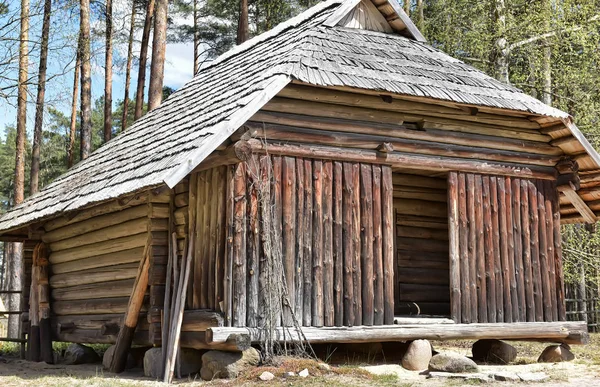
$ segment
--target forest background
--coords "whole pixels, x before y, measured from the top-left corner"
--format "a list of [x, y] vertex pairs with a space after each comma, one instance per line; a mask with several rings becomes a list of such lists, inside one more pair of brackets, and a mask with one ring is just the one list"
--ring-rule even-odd
[[[163, 99], [190, 79], [202, 65], [234, 46], [269, 29], [319, 2], [315, 0], [0, 0], [0, 214], [42, 188], [111, 138], [126, 130], [137, 119], [160, 104]], [[402, 3], [405, 10], [432, 45], [551, 105], [569, 113], [597, 150], [600, 146], [600, 0], [412, 0]], [[600, 233], [590, 226], [570, 226], [563, 229], [564, 256], [567, 282], [573, 298], [600, 298]], [[20, 289], [19, 247], [0, 244], [0, 289]], [[19, 299], [14, 297], [6, 303], [16, 311]]]

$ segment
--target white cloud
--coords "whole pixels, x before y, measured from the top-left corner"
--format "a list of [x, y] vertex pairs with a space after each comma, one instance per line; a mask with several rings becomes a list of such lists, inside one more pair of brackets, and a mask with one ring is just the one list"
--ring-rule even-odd
[[167, 45], [165, 66], [164, 85], [177, 89], [181, 87], [193, 77], [193, 43], [178, 43]]

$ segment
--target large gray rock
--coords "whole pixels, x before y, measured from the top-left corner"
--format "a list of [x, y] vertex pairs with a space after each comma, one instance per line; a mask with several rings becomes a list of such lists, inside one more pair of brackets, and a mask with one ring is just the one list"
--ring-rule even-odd
[[563, 345], [552, 345], [547, 347], [542, 353], [538, 359], [538, 363], [553, 363], [569, 361], [573, 360], [575, 358], [574, 354], [570, 350], [570, 349], [567, 345], [561, 344]]
[[97, 363], [101, 361], [100, 357], [93, 348], [80, 344], [72, 344], [67, 347], [64, 356], [64, 363], [68, 365], [85, 364], [92, 364]]
[[[202, 365], [202, 352], [194, 349], [182, 348], [179, 353], [180, 365], [180, 371], [182, 378], [199, 372]], [[145, 353], [143, 362], [144, 366], [144, 374], [148, 377], [157, 379], [162, 378], [162, 369], [163, 365], [162, 358], [162, 348], [158, 347], [156, 348], [152, 348]], [[177, 370], [174, 371], [177, 375]]]
[[475, 373], [479, 372], [478, 366], [473, 360], [461, 355], [449, 353], [442, 353], [432, 357], [428, 367], [430, 371], [438, 372], [457, 373]]
[[207, 351], [202, 357], [202, 367], [200, 373], [202, 380], [209, 381], [215, 379], [230, 379], [235, 378], [244, 370], [250, 367], [259, 365], [260, 359], [260, 354], [256, 349], [251, 348], [245, 351], [239, 352]]
[[[108, 348], [104, 354], [102, 362], [104, 370], [105, 368], [107, 371], [110, 367], [116, 346], [114, 345], [113, 345]], [[138, 365], [137, 364], [136, 360], [130, 352], [129, 351], [127, 358], [126, 365], [125, 369], [130, 369], [134, 368]]]
[[499, 340], [489, 340], [480, 340], [475, 343], [472, 348], [473, 360], [487, 363], [498, 364], [509, 364], [515, 360], [517, 355], [517, 350], [511, 345]]
[[432, 348], [430, 342], [427, 340], [415, 340], [409, 344], [408, 348], [402, 359], [402, 365], [405, 369], [413, 371], [417, 371], [426, 370], [432, 357]]

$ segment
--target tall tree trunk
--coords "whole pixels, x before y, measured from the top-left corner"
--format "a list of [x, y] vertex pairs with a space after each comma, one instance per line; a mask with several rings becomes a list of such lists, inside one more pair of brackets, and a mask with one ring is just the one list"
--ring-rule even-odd
[[[542, 51], [541, 73], [542, 83], [542, 102], [548, 105], [552, 105], [552, 71], [551, 67], [552, 59], [552, 53], [551, 38], [541, 40], [540, 44]], [[551, 29], [552, 5], [551, 0], [542, 0], [542, 7], [543, 33], [548, 33]]]
[[200, 36], [199, 38], [198, 19], [198, 0], [193, 0], [193, 27], [194, 49], [194, 54], [193, 71], [194, 77], [198, 73], [199, 69], [199, 54], [198, 52]]
[[[20, 25], [19, 63], [18, 82], [17, 121], [14, 184], [14, 206], [21, 204], [24, 200], [25, 153], [26, 124], [27, 114], [27, 95], [28, 61], [29, 21], [29, 0], [21, 0]], [[11, 266], [11, 270], [9, 274], [11, 278], [10, 290], [21, 290], [22, 283], [21, 279], [23, 266], [22, 262], [23, 254], [23, 248], [22, 243], [14, 243], [12, 247], [12, 253], [9, 258], [12, 262]], [[19, 333], [19, 324], [20, 316], [13, 314], [9, 320], [9, 335], [12, 337], [17, 337]], [[19, 294], [12, 294], [9, 306], [9, 310], [15, 311], [19, 310], [21, 298]]]
[[36, 107], [36, 111], [34, 127], [34, 139], [32, 149], [32, 157], [30, 177], [30, 194], [33, 195], [39, 191], [40, 154], [40, 149], [42, 141], [42, 131], [44, 111], [46, 80], [49, 34], [51, 10], [51, 0], [45, 0], [44, 5], [44, 12], [42, 30], [40, 53]]
[[236, 41], [238, 45], [241, 44], [249, 39], [249, 31], [248, 0], [240, 0], [240, 14], [238, 24], [237, 37]]
[[160, 106], [162, 99], [162, 94], [164, 74], [164, 66], [166, 47], [167, 15], [168, 9], [168, 0], [157, 0], [154, 18], [154, 31], [152, 53], [152, 58], [150, 80], [148, 109], [151, 111]]
[[410, 16], [411, 6], [411, 0], [404, 0], [404, 10], [407, 15]]
[[69, 142], [67, 152], [67, 165], [70, 169], [74, 164], [74, 158], [77, 116], [77, 104], [78, 100], [81, 63], [81, 51], [82, 47], [81, 40], [79, 36], [78, 41], [75, 64], [73, 84], [71, 115], [69, 137]]
[[417, 27], [423, 34], [424, 24], [424, 7], [423, 0], [417, 0]]
[[106, 42], [105, 65], [105, 87], [104, 110], [104, 142], [110, 141], [112, 134], [112, 67], [113, 63], [112, 40], [113, 21], [112, 18], [112, 0], [106, 0]]
[[492, 30], [494, 38], [492, 53], [492, 72], [495, 78], [506, 84], [510, 83], [509, 79], [508, 58], [509, 52], [508, 43], [506, 37], [506, 9], [505, 0], [494, 0], [492, 3]]
[[150, 34], [154, 14], [155, 0], [148, 0], [148, 2], [145, 19], [142, 37], [140, 53], [140, 61], [139, 65], [137, 86], [135, 110], [134, 116], [135, 120], [139, 119], [143, 114], [144, 102], [144, 94], [146, 75], [147, 58]]
[[128, 41], [128, 51], [126, 69], [125, 89], [124, 94], [123, 106], [122, 121], [122, 125], [121, 129], [123, 132], [127, 129], [128, 123], [127, 121], [129, 104], [129, 91], [131, 80], [131, 72], [133, 56], [133, 39], [134, 37], [135, 25], [136, 5], [134, 0], [132, 3], [132, 10], [130, 22], [130, 27]]
[[80, 137], [81, 146], [80, 147], [80, 156], [81, 160], [87, 159], [91, 151], [91, 133], [92, 127], [91, 116], [92, 110], [91, 103], [91, 63], [90, 40], [90, 0], [81, 0], [80, 19], [81, 58], [82, 62], [81, 69], [81, 114]]

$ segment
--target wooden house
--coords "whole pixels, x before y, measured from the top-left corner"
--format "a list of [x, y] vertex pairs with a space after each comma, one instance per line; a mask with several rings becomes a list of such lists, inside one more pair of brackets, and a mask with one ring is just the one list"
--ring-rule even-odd
[[[561, 224], [595, 222], [600, 214], [600, 157], [573, 123], [571, 117], [429, 46], [395, 0], [329, 0], [237, 47], [205, 66], [192, 80], [153, 111], [41, 191], [0, 218], [0, 239], [24, 242], [28, 266], [35, 246], [42, 242], [48, 250], [51, 323], [54, 340], [85, 343], [114, 343], [141, 272], [148, 284], [134, 338], [140, 344], [161, 345], [167, 264], [172, 250], [181, 258], [189, 247], [193, 262], [180, 344], [195, 348], [221, 348], [232, 334], [247, 334], [257, 342], [263, 325], [270, 299], [266, 287], [275, 280], [285, 284], [286, 304], [279, 319], [281, 333], [296, 322], [309, 342], [402, 341], [417, 338], [477, 338], [532, 339], [574, 343], [585, 343], [587, 331], [584, 323], [566, 322], [561, 250]], [[271, 278], [270, 258], [283, 267], [284, 277]]]

